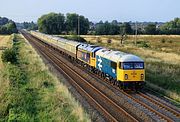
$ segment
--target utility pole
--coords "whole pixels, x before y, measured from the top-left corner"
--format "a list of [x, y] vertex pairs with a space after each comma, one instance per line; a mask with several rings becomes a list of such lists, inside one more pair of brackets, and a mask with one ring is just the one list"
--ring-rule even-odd
[[121, 34], [121, 24], [120, 27], [120, 43], [122, 46]]
[[135, 27], [135, 45], [137, 45], [137, 22], [136, 20]]
[[80, 19], [78, 14], [78, 39], [80, 36]]

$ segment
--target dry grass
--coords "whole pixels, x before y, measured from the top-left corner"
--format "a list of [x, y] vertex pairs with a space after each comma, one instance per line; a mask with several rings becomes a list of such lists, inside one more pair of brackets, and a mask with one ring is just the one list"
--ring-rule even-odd
[[[154, 60], [156, 61], [163, 62], [171, 64], [180, 64], [180, 36], [176, 35], [169, 35], [171, 36], [163, 35], [153, 35], [155, 36], [149, 35], [142, 35], [138, 36], [137, 40], [140, 41], [146, 41], [150, 46], [150, 48], [141, 48], [133, 45], [134, 41], [134, 36], [128, 36], [126, 41], [125, 42], [124, 46], [120, 46], [119, 42], [120, 38], [121, 37], [115, 36], [93, 36], [87, 35], [89, 36], [83, 36], [86, 40], [91, 42], [92, 43], [97, 43], [97, 38], [100, 38], [102, 41], [102, 46], [108, 46], [108, 47], [113, 49], [113, 48], [124, 51], [128, 53], [132, 53], [140, 56], [144, 58], [145, 60], [150, 61]], [[112, 44], [106, 45], [107, 41], [109, 38], [112, 39]], [[165, 41], [163, 44], [160, 40], [165, 39]], [[172, 42], [173, 43], [169, 43], [170, 39]]]
[[[180, 54], [180, 36], [178, 35], [138, 35], [137, 38], [137, 42], [145, 41], [151, 46], [150, 49], [153, 50], [163, 52], [171, 53]], [[97, 42], [97, 40], [99, 37], [102, 41], [102, 43], [107, 43], [107, 40], [110, 39], [112, 40], [112, 43], [116, 44], [120, 44], [120, 36], [116, 35], [115, 36], [111, 36], [107, 35], [108, 36], [103, 35], [105, 36], [99, 36], [87, 35], [85, 36], [85, 35], [81, 37], [83, 37], [88, 41], [92, 42], [93, 43]], [[131, 35], [128, 35], [127, 38], [124, 43], [126, 44], [124, 45], [128, 45], [132, 46], [133, 45], [135, 40], [135, 36]], [[164, 41], [166, 42], [162, 43], [162, 39], [166, 40]]]
[[140, 56], [144, 58], [144, 60], [149, 61], [156, 61], [172, 64], [180, 64], [180, 55], [179, 55], [175, 53], [167, 53], [162, 51], [158, 51], [147, 48], [141, 48], [133, 46], [129, 46], [131, 45], [121, 47], [114, 45], [113, 45], [109, 47], [114, 48], [125, 51], [129, 53], [132, 53]]
[[[12, 36], [8, 35], [0, 35], [0, 48], [3, 47], [5, 47], [10, 48], [12, 45]], [[4, 68], [3, 67], [2, 61], [0, 59], [0, 69]], [[1, 58], [2, 51], [4, 50], [0, 50], [0, 56]]]
[[13, 37], [13, 35], [2, 35], [4, 36], [0, 35], [0, 47], [2, 47], [2, 46], [10, 48], [12, 46], [12, 42], [10, 41]]

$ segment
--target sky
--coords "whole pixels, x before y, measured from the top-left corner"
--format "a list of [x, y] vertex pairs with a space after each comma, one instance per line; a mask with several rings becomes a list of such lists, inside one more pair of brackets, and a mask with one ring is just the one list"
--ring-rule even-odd
[[100, 20], [107, 21], [117, 20], [121, 22], [136, 21], [145, 22], [143, 21], [150, 22], [166, 22], [172, 20], [176, 17], [180, 17], [180, 0], [0, 0], [0, 16], [2, 17], [6, 17], [16, 22], [32, 21], [36, 22], [38, 18], [45, 14], [52, 12], [61, 13], [65, 14], [68, 13], [76, 13], [84, 16], [90, 20], [91, 21], [95, 22], [99, 22]]

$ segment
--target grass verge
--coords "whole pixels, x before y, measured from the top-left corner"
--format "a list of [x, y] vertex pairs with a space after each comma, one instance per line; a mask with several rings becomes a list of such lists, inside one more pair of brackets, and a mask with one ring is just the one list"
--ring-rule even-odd
[[36, 53], [32, 47], [27, 43], [21, 35], [15, 35], [14, 41], [13, 48], [16, 48], [18, 60], [17, 64], [5, 63], [5, 70], [0, 74], [1, 80], [1, 85], [5, 84], [6, 89], [2, 90], [3, 94], [0, 97], [0, 121], [59, 121], [68, 121], [72, 122], [77, 121], [90, 121], [88, 116], [83, 109], [71, 95], [68, 90], [63, 84], [58, 81], [58, 79], [49, 72], [47, 67], [45, 66], [40, 58]]

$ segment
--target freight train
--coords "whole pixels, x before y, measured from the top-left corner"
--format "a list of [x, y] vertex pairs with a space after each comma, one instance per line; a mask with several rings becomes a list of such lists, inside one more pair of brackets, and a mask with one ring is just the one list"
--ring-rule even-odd
[[69, 40], [55, 36], [50, 35], [41, 33], [36, 31], [31, 31], [30, 33], [37, 38], [38, 38], [46, 43], [46, 44], [50, 45], [56, 49], [60, 50], [60, 52], [66, 55], [73, 61], [75, 61], [84, 66], [89, 70], [93, 72], [94, 73], [98, 74], [105, 78], [106, 78], [112, 83], [125, 90], [127, 89], [136, 90], [141, 90], [143, 87], [145, 83], [145, 73], [144, 62], [140, 57], [130, 54], [119, 51], [115, 51], [102, 47], [85, 43]]

